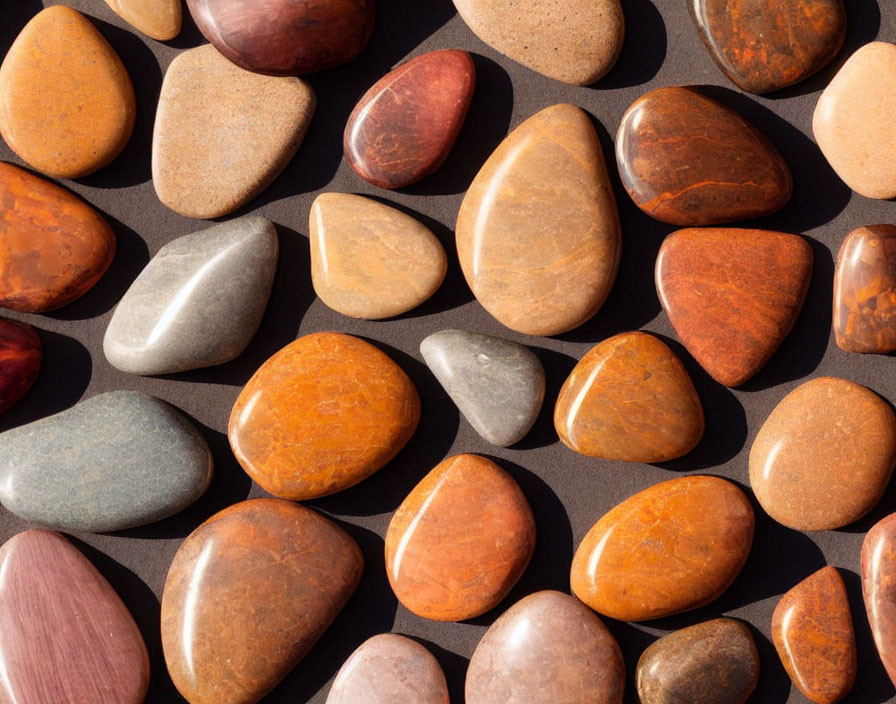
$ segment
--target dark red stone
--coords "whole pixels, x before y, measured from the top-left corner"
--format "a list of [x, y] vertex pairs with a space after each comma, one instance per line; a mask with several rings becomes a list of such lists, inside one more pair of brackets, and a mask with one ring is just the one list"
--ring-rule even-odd
[[24, 396], [38, 376], [42, 358], [42, 350], [40, 338], [34, 328], [27, 324], [0, 318], [0, 412], [4, 411]]

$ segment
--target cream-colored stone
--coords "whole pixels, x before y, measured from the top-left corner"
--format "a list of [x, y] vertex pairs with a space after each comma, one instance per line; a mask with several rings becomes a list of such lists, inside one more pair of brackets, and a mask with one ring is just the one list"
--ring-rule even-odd
[[136, 29], [154, 39], [165, 41], [175, 38], [181, 30], [182, 16], [181, 0], [105, 0], [110, 8]]

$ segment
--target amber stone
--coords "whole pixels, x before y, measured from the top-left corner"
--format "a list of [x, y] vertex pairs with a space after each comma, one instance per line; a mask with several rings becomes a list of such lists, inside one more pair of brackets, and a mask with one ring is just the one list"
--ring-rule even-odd
[[37, 379], [42, 359], [42, 347], [40, 338], [34, 328], [28, 324], [0, 318], [0, 413], [23, 397]]
[[834, 704], [847, 695], [855, 682], [857, 669], [857, 658], [852, 619], [847, 592], [842, 578], [836, 568], [829, 566], [818, 571], [798, 584], [785, 594], [775, 609], [772, 621], [772, 633], [775, 647], [791, 679], [806, 697], [817, 704]]
[[846, 12], [842, 0], [694, 0], [688, 4], [703, 42], [723, 72], [742, 89], [757, 94], [772, 92], [801, 81], [813, 74], [830, 61], [840, 50], [846, 34]]
[[240, 502], [210, 517], [186, 539], [176, 553], [168, 573], [161, 604], [161, 634], [166, 663], [173, 682], [190, 704], [253, 704], [269, 693], [312, 647], [346, 603], [359, 582], [365, 564], [359, 547], [345, 531], [319, 514], [299, 504], [270, 498]]
[[370, 343], [346, 334], [323, 332], [302, 336], [267, 360], [247, 383], [233, 407], [229, 425], [229, 440], [236, 458], [249, 475], [268, 492], [282, 498], [301, 500], [332, 494], [360, 482], [391, 460], [413, 435], [420, 417], [420, 400], [413, 383], [391, 358]]
[[896, 512], [886, 517], [873, 526], [864, 539], [861, 555], [862, 584], [865, 607], [873, 638], [881, 660], [891, 680], [896, 684]]
[[106, 0], [107, 5], [127, 22], [139, 31], [157, 40], [166, 41], [173, 39], [180, 33], [182, 21], [182, 0]]
[[748, 219], [774, 213], [788, 202], [792, 188], [792, 178], [786, 163], [777, 150], [755, 127], [730, 108], [690, 88], [670, 87], [651, 91], [634, 102], [623, 116], [616, 138], [616, 157], [623, 185], [639, 208], [656, 219], [680, 226], [712, 225]]
[[522, 123], [501, 143], [476, 176], [461, 204], [456, 227], [457, 246], [461, 268], [477, 300], [500, 322], [517, 332], [536, 335], [554, 335], [573, 329], [592, 317], [604, 302], [615, 280], [621, 251], [620, 226], [616, 204], [596, 132], [587, 114], [573, 105], [561, 104], [546, 108]]
[[507, 594], [521, 576], [529, 562], [535, 545], [535, 523], [529, 504], [516, 482], [494, 462], [476, 455], [462, 454], [445, 459], [424, 477], [400, 505], [389, 524], [385, 544], [385, 556], [388, 579], [399, 601], [416, 615], [439, 621], [459, 621], [475, 617], [495, 607]]
[[736, 485], [721, 478], [710, 476], [689, 476], [661, 482], [642, 491], [617, 505], [596, 522], [577, 549], [572, 563], [571, 582], [573, 593], [594, 610], [611, 618], [630, 621], [653, 619], [697, 608], [714, 600], [726, 590], [741, 571], [751, 547], [754, 531], [754, 514], [748, 498]]
[[821, 377], [802, 384], [787, 395], [772, 412], [757, 434], [750, 452], [749, 467], [752, 488], [760, 504], [771, 517], [788, 527], [804, 531], [836, 529], [852, 523], [867, 514], [882, 497], [896, 464], [896, 418], [888, 403], [868, 389], [845, 379]]
[[412, 59], [384, 76], [365, 93], [352, 112], [345, 128], [343, 144], [345, 159], [360, 176], [372, 184], [386, 188], [398, 188], [409, 185], [431, 174], [441, 166], [453, 146], [469, 108], [475, 85], [475, 67], [469, 53], [459, 50], [442, 50], [427, 53]]
[[764, 366], [793, 327], [805, 299], [811, 278], [813, 261], [812, 250], [806, 241], [797, 235], [763, 230], [727, 228], [691, 228], [674, 232], [662, 243], [656, 264], [656, 284], [661, 303], [681, 341], [701, 366], [718, 382], [731, 387], [742, 385]]
[[554, 411], [554, 423], [560, 439], [573, 450], [588, 456], [636, 462], [662, 462], [682, 456], [694, 448], [703, 436], [704, 417], [700, 400], [688, 374], [675, 354], [658, 338], [642, 332], [621, 333], [602, 342], [589, 351], [575, 367], [561, 389]]

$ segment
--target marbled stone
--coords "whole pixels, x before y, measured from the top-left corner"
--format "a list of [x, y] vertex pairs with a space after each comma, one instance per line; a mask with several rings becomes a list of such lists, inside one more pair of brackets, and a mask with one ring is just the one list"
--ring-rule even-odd
[[892, 682], [896, 685], [896, 513], [889, 515], [873, 526], [864, 539], [861, 554], [862, 587], [868, 621], [879, 656]]
[[182, 13], [181, 0], [105, 0], [110, 8], [137, 30], [156, 40], [165, 41], [173, 39], [180, 33], [182, 21]]
[[840, 50], [846, 34], [846, 12], [842, 0], [694, 0], [688, 4], [700, 35], [709, 52], [721, 69], [733, 82], [746, 91], [759, 94], [769, 93], [804, 80], [828, 63]]
[[247, 473], [269, 493], [288, 499], [303, 500], [331, 494], [357, 484], [389, 462], [412, 437], [420, 418], [420, 400], [412, 381], [390, 357], [368, 342], [346, 334], [322, 332], [305, 335], [270, 357], [249, 380], [234, 405], [229, 423], [229, 440], [235, 456]]
[[269, 220], [258, 216], [242, 218], [179, 238], [163, 246], [139, 275], [119, 303], [106, 331], [103, 346], [106, 358], [119, 370], [136, 374], [166, 374], [226, 363], [241, 354], [257, 331], [270, 295], [278, 254], [277, 231]]
[[604, 76], [614, 65], [622, 47], [625, 23], [620, 0], [530, 0], [523, 8], [514, 0], [453, 0], [458, 12], [474, 34], [497, 51], [531, 69], [556, 80], [577, 85], [589, 85]]
[[360, 176], [372, 184], [386, 188], [400, 188], [411, 184], [431, 174], [441, 166], [454, 144], [470, 105], [475, 84], [475, 67], [469, 53], [459, 50], [440, 50], [418, 56], [390, 72], [371, 87], [356, 105], [347, 122], [343, 142], [345, 159]]
[[794, 683], [807, 698], [817, 704], [834, 704], [847, 695], [855, 682], [857, 670], [857, 657], [853, 626], [847, 591], [842, 578], [836, 568], [828, 566], [814, 573], [787, 592], [775, 608], [772, 621], [772, 633], [775, 646], [784, 666]]
[[447, 257], [441, 244], [432, 232], [417, 220], [396, 209], [372, 199], [352, 194], [330, 192], [319, 195], [313, 202], [309, 216], [312, 282], [316, 293], [326, 305], [342, 314], [362, 319], [380, 319], [400, 315], [413, 309], [431, 297], [441, 285], [447, 270]]
[[428, 336], [421, 342], [420, 351], [427, 365], [471, 425], [489, 443], [499, 446], [513, 445], [527, 434], [537, 419], [545, 394], [545, 371], [537, 355], [524, 345], [506, 339], [460, 330], [444, 330]]
[[246, 0], [236, 3], [231, 0], [187, 0], [188, 7], [199, 29], [212, 45], [232, 62], [250, 71], [277, 76], [299, 75], [340, 65], [351, 61], [365, 48], [373, 29], [375, 14], [374, 0]]
[[143, 704], [150, 678], [150, 664], [143, 638], [131, 615], [111, 586], [83, 554], [58, 533], [40, 530], [30, 530], [11, 537], [0, 549], [0, 650], [0, 701], [18, 704]]
[[186, 217], [209, 219], [229, 214], [254, 198], [276, 178], [298, 150], [312, 118], [316, 104], [314, 90], [299, 78], [262, 76], [239, 68], [222, 57], [212, 46], [206, 45], [183, 52], [171, 62], [163, 81], [155, 122], [152, 153], [152, 171], [156, 193], [165, 206]]
[[749, 219], [773, 213], [781, 209], [789, 200], [792, 188], [792, 178], [786, 163], [771, 142], [737, 112], [691, 88], [669, 87], [651, 91], [634, 102], [623, 116], [616, 138], [616, 159], [623, 184], [637, 206], [647, 214], [661, 221], [682, 226], [712, 225]]
[[535, 545], [535, 522], [526, 497], [512, 478], [491, 460], [476, 455], [462, 454], [445, 459], [424, 477], [397, 509], [390, 522], [385, 540], [385, 556], [388, 579], [399, 601], [415, 615], [439, 621], [460, 621], [476, 617], [495, 607], [507, 594], [521, 576], [529, 562]]
[[748, 627], [740, 621], [724, 618], [718, 618], [670, 633], [651, 644], [641, 655], [636, 669], [636, 685], [641, 704], [743, 704], [750, 696], [758, 683], [760, 664], [756, 645]]
[[621, 252], [621, 234], [617, 208], [597, 135], [588, 115], [576, 106], [561, 104], [546, 108], [522, 123], [501, 143], [476, 176], [462, 202], [455, 228], [459, 260], [468, 284], [483, 307], [503, 324], [520, 333], [552, 336], [573, 329], [592, 317], [602, 305], [614, 282]]
[[175, 555], [168, 574], [161, 603], [161, 637], [167, 668], [177, 689], [192, 704], [255, 704], [271, 691], [309, 651], [342, 609], [360, 580], [365, 562], [358, 546], [345, 531], [316, 512], [301, 505], [277, 499], [264, 498], [237, 503], [210, 517], [185, 540]]
[[749, 460], [750, 482], [758, 501], [771, 517], [786, 526], [800, 531], [831, 530], [853, 523], [868, 513], [882, 497], [896, 464], [896, 417], [887, 402], [870, 390], [845, 379], [822, 377], [804, 383], [792, 391], [776, 406], [759, 431], [752, 445]]
[[717, 477], [697, 475], [667, 480], [641, 491], [610, 510], [590, 529], [575, 553], [571, 573], [572, 590], [577, 597], [599, 613], [618, 620], [639, 621], [658, 618], [697, 608], [717, 599], [730, 585], [741, 571], [752, 545], [755, 519], [749, 499], [735, 484]]
[[138, 391], [111, 391], [85, 400], [65, 411], [0, 434], [0, 501], [6, 509], [26, 520], [69, 531], [115, 531], [159, 521], [186, 508], [202, 495], [212, 479], [213, 460], [206, 442], [191, 423], [167, 403]]
[[465, 691], [466, 704], [531, 704], [535, 702], [573, 704], [621, 704], [625, 682], [625, 664], [615, 639], [597, 616], [573, 597], [556, 591], [540, 591], [525, 597], [512, 606], [493, 623], [475, 649], [467, 671]]
[[32, 167], [55, 177], [78, 178], [94, 172], [108, 164], [123, 150], [133, 131], [136, 113], [136, 100], [130, 77], [115, 51], [88, 19], [75, 10], [56, 4], [40, 12], [25, 26], [6, 55], [0, 68], [0, 134], [14, 152]]
[[37, 379], [42, 361], [42, 347], [40, 338], [34, 328], [28, 324], [0, 318], [0, 412], [4, 411], [23, 397]]
[[661, 303], [681, 341], [698, 363], [719, 383], [732, 387], [742, 385], [764, 366], [793, 327], [807, 294], [812, 272], [813, 256], [809, 243], [797, 235], [763, 230], [726, 228], [695, 228], [676, 231], [663, 241], [656, 263], [656, 284]]

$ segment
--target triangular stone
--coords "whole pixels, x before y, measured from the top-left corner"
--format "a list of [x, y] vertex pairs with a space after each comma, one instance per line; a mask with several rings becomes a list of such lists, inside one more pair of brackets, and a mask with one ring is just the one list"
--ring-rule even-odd
[[139, 31], [154, 39], [165, 41], [175, 38], [181, 30], [182, 18], [182, 0], [105, 0], [109, 7], [127, 22]]

